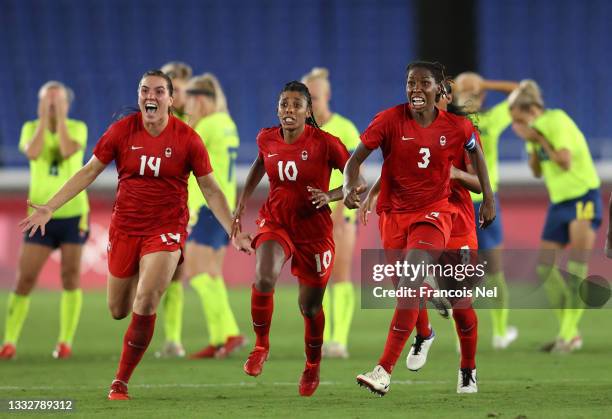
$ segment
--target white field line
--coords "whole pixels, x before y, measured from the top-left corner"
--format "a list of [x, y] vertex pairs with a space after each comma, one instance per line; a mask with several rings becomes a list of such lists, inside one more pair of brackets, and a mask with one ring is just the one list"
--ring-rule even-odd
[[[289, 386], [297, 386], [298, 382], [246, 382], [225, 383], [174, 383], [152, 384], [130, 384], [129, 388], [220, 388], [270, 386], [286, 387]], [[596, 383], [611, 383], [612, 379], [594, 379], [556, 379], [527, 381], [525, 380], [479, 380], [479, 384], [516, 384], [529, 385], [563, 383], [578, 383], [583, 382]], [[105, 389], [109, 386], [33, 386], [28, 387], [12, 386], [0, 386], [0, 391], [17, 390], [72, 390], [76, 389], [90, 390]], [[421, 380], [417, 381], [413, 380], [392, 380], [391, 385], [438, 385], [455, 383], [455, 381], [447, 380]], [[353, 382], [341, 381], [321, 381], [320, 386], [349, 386], [354, 384]]]

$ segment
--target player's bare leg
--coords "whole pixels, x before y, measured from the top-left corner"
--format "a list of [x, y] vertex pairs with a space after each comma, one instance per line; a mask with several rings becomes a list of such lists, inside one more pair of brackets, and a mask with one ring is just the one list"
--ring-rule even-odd
[[[123, 348], [117, 372], [108, 397], [112, 400], [122, 400], [129, 399], [127, 392], [127, 385], [132, 374], [147, 349], [153, 335], [156, 316], [156, 311], [162, 296], [171, 280], [175, 272], [180, 256], [180, 250], [172, 252], [163, 251], [147, 254], [140, 259], [139, 273], [137, 285], [132, 307], [132, 319], [124, 336]], [[127, 284], [123, 290], [125, 294], [131, 294], [131, 290]]]
[[321, 353], [323, 341], [323, 333], [325, 325], [325, 316], [322, 306], [322, 302], [325, 291], [325, 287], [312, 287], [300, 282], [299, 297], [299, 304], [300, 310], [304, 318], [305, 330], [305, 347], [306, 359], [305, 368], [301, 376], [299, 383], [299, 393], [303, 396], [311, 396], [316, 390], [319, 384], [319, 374], [321, 358]]
[[17, 282], [14, 290], [9, 296], [9, 300], [7, 306], [7, 316], [5, 322], [5, 333], [3, 345], [0, 349], [0, 360], [14, 358], [16, 354], [16, 347], [22, 327], [29, 309], [29, 296], [35, 286], [41, 270], [53, 249], [51, 247], [32, 243], [23, 243], [19, 259], [17, 274]]
[[162, 308], [164, 319], [164, 327], [165, 341], [161, 349], [155, 352], [155, 358], [185, 357], [185, 351], [182, 345], [181, 340], [184, 292], [183, 287], [183, 280], [186, 274], [185, 270], [186, 261], [178, 266], [166, 291], [162, 300]]
[[255, 283], [252, 288], [251, 305], [251, 310], [253, 326], [256, 336], [256, 342], [254, 347], [243, 367], [246, 374], [253, 376], [257, 376], [262, 373], [263, 365], [268, 358], [269, 348], [269, 332], [272, 318], [273, 308], [273, 299], [274, 289], [282, 268], [285, 262], [285, 253], [283, 247], [276, 241], [272, 240], [268, 240], [260, 244], [256, 251], [256, 276]]

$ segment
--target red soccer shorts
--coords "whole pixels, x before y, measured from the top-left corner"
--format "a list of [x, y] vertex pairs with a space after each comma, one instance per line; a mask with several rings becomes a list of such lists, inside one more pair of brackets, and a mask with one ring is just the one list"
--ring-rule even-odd
[[147, 236], [128, 235], [112, 227], [109, 230], [109, 240], [107, 249], [108, 257], [108, 268], [110, 273], [114, 276], [120, 278], [126, 278], [135, 275], [139, 272], [139, 264], [140, 260], [143, 256], [148, 254], [162, 251], [173, 252], [177, 250], [181, 250], [180, 265], [183, 261], [184, 245], [187, 233], [170, 233]]
[[[417, 248], [444, 249], [450, 237], [450, 233], [452, 229], [452, 223], [455, 212], [449, 208], [445, 210], [440, 210], [417, 212], [396, 213], [386, 212], [381, 213], [379, 219], [379, 226], [382, 244], [384, 249], [412, 249]], [[441, 234], [429, 234], [429, 226], [435, 227]], [[426, 227], [421, 230], [420, 227]]]
[[330, 277], [335, 257], [335, 246], [332, 236], [314, 242], [300, 243], [294, 243], [285, 229], [277, 224], [266, 221], [263, 225], [259, 223], [259, 229], [252, 243], [252, 247], [256, 249], [263, 243], [270, 240], [278, 242], [283, 248], [285, 255], [285, 260], [291, 259], [291, 274], [298, 278], [299, 283], [317, 288], [324, 288]]

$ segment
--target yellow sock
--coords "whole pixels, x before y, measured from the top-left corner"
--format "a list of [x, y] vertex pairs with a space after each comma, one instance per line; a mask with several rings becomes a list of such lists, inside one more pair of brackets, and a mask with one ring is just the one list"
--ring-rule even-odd
[[220, 317], [222, 324], [220, 334], [222, 335], [224, 343], [229, 336], [238, 336], [240, 333], [235, 317], [231, 308], [226, 286], [223, 277], [219, 276], [215, 276], [213, 279], [216, 288], [218, 299], [217, 303], [219, 307]]
[[496, 308], [489, 310], [491, 315], [494, 336], [505, 336], [507, 331], [508, 317], [509, 312], [508, 308], [508, 294], [507, 287], [503, 271], [498, 272], [493, 274], [489, 274], [487, 277], [487, 287], [497, 287], [497, 297], [495, 303]]
[[72, 345], [74, 337], [80, 317], [82, 305], [82, 289], [76, 289], [74, 290], [65, 290], [62, 292], [60, 308], [60, 331], [58, 339], [58, 342], [63, 342]]
[[566, 313], [564, 309], [566, 302], [569, 297], [569, 291], [561, 274], [556, 265], [537, 265], [537, 274], [542, 283], [548, 297], [550, 305], [559, 323], [559, 336], [561, 336], [561, 329], [564, 323], [564, 318]]
[[220, 316], [218, 300], [219, 298], [216, 285], [210, 275], [203, 273], [192, 278], [190, 282], [192, 286], [197, 293], [200, 299], [209, 334], [209, 343], [213, 345], [222, 345], [225, 341], [222, 331], [222, 320]]
[[355, 293], [353, 284], [347, 281], [345, 282], [338, 282], [332, 286], [334, 300], [332, 317], [333, 327], [333, 335], [332, 340], [346, 346], [348, 342], [348, 337], [355, 307]]
[[182, 325], [184, 301], [184, 291], [182, 281], [171, 281], [164, 296], [162, 308], [163, 312], [165, 337], [167, 342], [172, 342], [177, 344], [181, 344]]
[[29, 296], [18, 295], [13, 292], [9, 294], [7, 309], [7, 314], [5, 322], [5, 330], [4, 343], [16, 345], [19, 338], [22, 327], [29, 310], [30, 300]]
[[584, 303], [580, 295], [580, 284], [588, 276], [588, 265], [585, 263], [569, 260], [567, 264], [567, 270], [569, 274], [568, 281], [569, 298], [566, 307], [564, 321], [561, 330], [560, 337], [566, 341], [569, 341], [579, 334], [578, 327], [580, 321], [584, 313]]

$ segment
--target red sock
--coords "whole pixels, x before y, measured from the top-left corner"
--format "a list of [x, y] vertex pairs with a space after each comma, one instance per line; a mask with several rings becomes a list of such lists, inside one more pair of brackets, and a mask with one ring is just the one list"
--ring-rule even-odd
[[302, 314], [304, 318], [305, 332], [305, 350], [307, 361], [310, 363], [319, 363], [321, 359], [321, 349], [323, 342], [323, 333], [325, 325], [325, 316], [322, 308], [312, 319]]
[[419, 312], [416, 324], [416, 331], [419, 336], [426, 338], [431, 335], [431, 326], [429, 322], [427, 309], [424, 306]]
[[391, 373], [404, 348], [406, 342], [414, 328], [419, 313], [419, 309], [402, 309], [396, 308], [390, 326], [383, 354], [378, 363], [389, 373]]
[[132, 374], [148, 347], [153, 335], [155, 326], [156, 314], [148, 315], [140, 315], [136, 313], [132, 313], [132, 318], [124, 337], [122, 351], [118, 369], [116, 375], [116, 379], [128, 383]]
[[256, 336], [256, 342], [255, 346], [269, 348], [269, 333], [272, 317], [274, 303], [273, 296], [275, 291], [267, 292], [259, 292], [253, 284], [252, 288], [251, 305], [251, 311], [253, 326]]
[[460, 309], [455, 308], [453, 311], [453, 317], [455, 321], [456, 330], [460, 340], [461, 356], [461, 368], [466, 368], [475, 369], [475, 358], [477, 346], [477, 337], [478, 321], [475, 310], [471, 307]]

